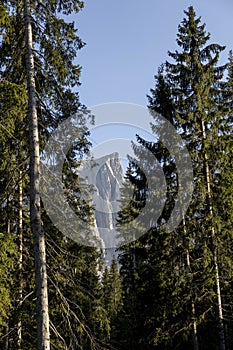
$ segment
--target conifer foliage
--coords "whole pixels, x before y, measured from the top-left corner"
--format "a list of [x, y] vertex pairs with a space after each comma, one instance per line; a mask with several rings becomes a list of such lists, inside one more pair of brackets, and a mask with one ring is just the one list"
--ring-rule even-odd
[[[166, 118], [183, 138], [192, 160], [194, 175], [194, 191], [191, 203], [178, 228], [169, 233], [163, 230], [163, 223], [167, 221], [172, 212], [178, 189], [176, 167], [165, 146], [159, 141], [155, 143], [138, 137], [139, 145], [134, 145], [135, 158], [144, 164], [142, 147], [150, 151], [159, 160], [167, 181], [167, 196], [163, 212], [158, 221], [146, 235], [133, 244], [121, 248], [121, 268], [126, 326], [131, 329], [130, 341], [122, 340], [122, 349], [126, 348], [129, 343], [136, 349], [207, 349], [211, 348], [225, 350], [232, 347], [230, 335], [232, 331], [232, 320], [229, 316], [229, 305], [232, 298], [232, 237], [231, 230], [227, 223], [232, 222], [231, 190], [232, 186], [232, 149], [230, 145], [232, 141], [232, 55], [230, 54], [229, 63], [219, 67], [219, 58], [224, 46], [210, 43], [210, 34], [206, 32], [205, 27], [191, 5], [185, 13], [185, 17], [178, 28], [177, 43], [179, 48], [174, 52], [169, 52], [170, 59], [161, 66], [155, 78], [155, 86], [148, 97], [151, 114], [153, 118], [152, 131], [156, 134], [158, 123], [157, 112]], [[142, 193], [141, 188], [147, 189], [147, 182], [140, 174], [136, 164], [132, 183], [135, 187], [135, 193]], [[119, 216], [119, 223], [124, 223], [124, 218], [133, 215], [133, 207], [126, 207], [122, 201], [122, 209]], [[224, 74], [228, 69], [228, 77], [224, 81]], [[150, 169], [152, 175], [157, 169]], [[138, 197], [142, 204], [143, 198]]]
[[[80, 67], [75, 62], [79, 49], [84, 45], [78, 35], [74, 23], [68, 21], [68, 15], [79, 12], [83, 6], [82, 1], [47, 1], [22, 0], [18, 1], [2, 1], [0, 5], [0, 27], [1, 139], [1, 214], [0, 224], [1, 230], [1, 238], [8, 242], [7, 249], [0, 253], [4, 272], [8, 266], [8, 274], [4, 277], [1, 273], [2, 310], [0, 346], [6, 349], [47, 349], [54, 348], [65, 349], [72, 348], [95, 349], [101, 346], [100, 316], [97, 311], [100, 283], [98, 276], [99, 254], [93, 249], [87, 249], [71, 242], [56, 229], [43, 211], [39, 198], [40, 152], [46, 141], [47, 136], [65, 119], [81, 111], [85, 114], [85, 107], [80, 103], [78, 94], [72, 90], [79, 85]], [[83, 155], [88, 152], [87, 129], [67, 157], [67, 163], [64, 167], [67, 177], [72, 178], [70, 173]], [[86, 217], [90, 217], [91, 210], [87, 204], [76, 201], [76, 208]], [[74, 175], [69, 190], [77, 193], [78, 182]], [[35, 268], [32, 260], [35, 253]], [[83, 115], [83, 125], [87, 124]], [[5, 277], [9, 280], [8, 286]]]

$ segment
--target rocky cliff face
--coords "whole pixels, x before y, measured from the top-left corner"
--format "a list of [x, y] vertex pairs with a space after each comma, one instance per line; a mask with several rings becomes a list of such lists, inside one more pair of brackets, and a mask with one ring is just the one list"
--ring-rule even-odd
[[95, 208], [94, 212], [96, 224], [96, 228], [101, 239], [107, 264], [111, 264], [113, 255], [117, 255], [115, 251], [117, 244], [117, 237], [116, 224], [117, 214], [119, 210], [120, 202], [120, 189], [124, 180], [124, 175], [120, 160], [119, 154], [117, 152], [97, 159], [96, 158], [91, 167], [90, 163], [87, 170], [82, 172], [81, 176], [88, 178], [88, 183], [93, 185], [93, 194], [92, 196]]

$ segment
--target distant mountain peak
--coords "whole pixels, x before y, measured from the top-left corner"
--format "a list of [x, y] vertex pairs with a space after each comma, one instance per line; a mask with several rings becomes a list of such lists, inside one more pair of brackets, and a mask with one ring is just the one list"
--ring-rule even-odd
[[120, 209], [120, 198], [121, 194], [120, 189], [122, 187], [124, 180], [124, 174], [121, 162], [119, 152], [115, 152], [105, 156], [85, 162], [81, 171], [80, 176], [87, 179], [89, 184], [93, 186], [93, 193], [92, 197], [95, 208], [94, 213], [96, 225], [95, 229], [97, 230], [102, 243], [102, 247], [106, 254], [105, 258], [108, 264], [110, 264], [114, 255], [116, 256], [115, 249], [117, 245], [117, 238], [116, 221], [119, 209]]

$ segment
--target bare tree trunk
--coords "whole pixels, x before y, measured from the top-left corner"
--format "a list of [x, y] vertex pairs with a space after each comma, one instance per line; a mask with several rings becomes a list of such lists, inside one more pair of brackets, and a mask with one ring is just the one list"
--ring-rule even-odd
[[[5, 338], [4, 343], [4, 350], [8, 350], [9, 348], [9, 321], [7, 318], [6, 323], [6, 329], [5, 333], [6, 333], [4, 337]], [[11, 223], [9, 217], [9, 195], [7, 192], [7, 222], [6, 226], [7, 234], [10, 234], [11, 230]]]
[[[194, 350], [199, 350], [198, 336], [197, 333], [197, 326], [196, 315], [195, 304], [192, 298], [192, 310], [191, 308], [192, 319], [193, 333], [192, 331], [193, 346]], [[190, 257], [189, 250], [189, 246], [186, 251], [186, 260], [187, 266], [189, 271], [191, 271]], [[183, 225], [185, 237], [187, 237], [187, 235], [186, 224], [185, 219], [183, 214]]]
[[[218, 256], [215, 229], [212, 221], [211, 228], [211, 234], [213, 249], [213, 258], [215, 273], [215, 277], [217, 297], [218, 315], [219, 330], [220, 346], [220, 350], [226, 350], [224, 327], [223, 315], [222, 304], [221, 291], [219, 275]], [[208, 157], [205, 151], [204, 155], [204, 159], [205, 173], [207, 189], [207, 201], [208, 211], [210, 216], [211, 222], [213, 219], [213, 203], [211, 191], [211, 182], [209, 166]], [[201, 124], [203, 143], [206, 139], [206, 133], [205, 124], [203, 120], [202, 120]]]
[[197, 330], [196, 313], [195, 308], [195, 304], [192, 300], [192, 310], [193, 326], [193, 344], [194, 350], [199, 350], [199, 346], [198, 339]]
[[4, 350], [9, 350], [9, 327], [8, 322], [7, 320], [6, 331], [6, 332], [4, 344]]
[[39, 142], [37, 113], [35, 80], [34, 73], [34, 61], [32, 35], [31, 15], [30, 0], [24, 0], [24, 10], [26, 33], [26, 58], [27, 80], [29, 99], [29, 115], [30, 149], [30, 215], [31, 227], [34, 239], [35, 261], [36, 285], [37, 307], [37, 323], [38, 345], [38, 350], [50, 350], [50, 345], [49, 318], [48, 307], [47, 273], [46, 262], [45, 237], [41, 218], [39, 189], [40, 167]]
[[22, 172], [23, 171], [19, 170], [19, 180], [18, 184], [19, 198], [19, 209], [18, 236], [19, 261], [19, 318], [17, 328], [17, 336], [18, 334], [17, 341], [17, 350], [21, 350], [22, 348], [21, 343], [22, 345], [22, 328], [21, 311], [21, 307], [23, 296], [22, 274], [23, 253], [23, 202], [23, 189]]
[[[194, 350], [199, 350], [199, 345], [198, 341], [197, 328], [196, 313], [195, 304], [193, 300], [192, 299], [191, 312], [192, 316], [193, 332], [192, 331], [193, 346]], [[187, 250], [187, 265], [190, 270], [190, 263], [189, 250]]]

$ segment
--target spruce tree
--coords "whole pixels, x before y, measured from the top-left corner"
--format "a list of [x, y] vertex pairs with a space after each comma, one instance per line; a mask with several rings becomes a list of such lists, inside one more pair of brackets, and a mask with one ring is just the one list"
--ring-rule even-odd
[[[140, 146], [134, 146], [135, 154], [143, 165], [143, 147], [153, 153], [160, 163], [166, 178], [167, 188], [167, 195], [164, 209], [159, 219], [145, 236], [140, 238], [137, 244], [144, 248], [145, 255], [138, 253], [134, 259], [141, 261], [136, 268], [137, 283], [128, 277], [133, 275], [129, 263], [135, 255], [129, 245], [122, 247], [123, 304], [128, 311], [128, 320], [134, 319], [133, 333], [124, 348], [134, 339], [135, 349], [141, 340], [141, 348], [170, 348], [191, 349], [208, 348], [210, 343], [214, 346], [219, 339], [219, 349], [226, 349], [225, 331], [231, 329], [229, 320], [224, 328], [224, 311], [228, 307], [231, 293], [230, 283], [231, 277], [226, 278], [226, 269], [231, 273], [231, 250], [230, 246], [231, 236], [229, 226], [231, 219], [229, 184], [231, 180], [230, 170], [231, 158], [230, 148], [232, 131], [232, 85], [230, 72], [227, 81], [227, 89], [223, 79], [226, 66], [218, 66], [219, 56], [224, 49], [221, 45], [208, 43], [210, 36], [205, 30], [205, 26], [197, 16], [191, 6], [185, 13], [186, 16], [178, 28], [177, 43], [181, 50], [168, 53], [174, 62], [167, 62], [159, 69], [155, 86], [149, 97], [149, 107], [154, 121], [151, 129], [156, 133], [161, 119], [157, 116], [158, 112], [171, 123], [182, 137], [187, 147], [193, 163], [194, 177], [194, 191], [193, 198], [187, 213], [183, 213], [183, 219], [177, 228], [171, 232], [165, 232], [162, 225], [167, 222], [172, 212], [178, 191], [178, 175], [172, 156], [161, 142], [155, 143], [138, 138]], [[132, 215], [132, 208], [125, 209], [123, 204], [119, 222]], [[135, 169], [133, 182], [139, 175], [139, 169]], [[213, 329], [218, 330], [219, 337], [213, 337]], [[129, 311], [130, 302], [134, 300], [134, 307]], [[145, 180], [141, 185], [146, 191], [147, 185]], [[143, 310], [139, 316], [137, 310]], [[151, 168], [151, 174], [156, 170]], [[232, 66], [228, 65], [231, 73]], [[130, 289], [132, 293], [126, 294]], [[223, 207], [220, 202], [225, 203]]]
[[105, 309], [107, 313], [106, 317], [108, 320], [109, 327], [107, 337], [108, 335], [108, 340], [112, 346], [116, 347], [119, 343], [119, 330], [118, 317], [122, 310], [122, 290], [121, 281], [118, 269], [117, 262], [114, 256], [112, 263], [110, 267], [106, 266], [102, 278], [102, 302]]
[[[40, 202], [38, 190], [39, 181], [39, 146], [43, 147], [47, 135], [55, 129], [59, 122], [84, 109], [79, 100], [78, 93], [73, 92], [73, 88], [79, 86], [80, 67], [74, 63], [78, 50], [84, 45], [78, 35], [73, 23], [68, 23], [66, 16], [72, 13], [78, 13], [83, 6], [83, 2], [79, 1], [65, 2], [67, 1], [28, 1], [2, 1], [0, 17], [1, 31], [0, 58], [1, 80], [7, 80], [12, 83], [27, 86], [29, 105], [29, 112], [31, 123], [31, 130], [34, 136], [30, 137], [31, 143], [31, 183], [32, 187], [31, 206], [36, 211], [37, 223], [37, 233], [33, 228], [35, 240], [35, 251], [40, 253], [40, 260], [36, 259], [37, 263], [37, 278], [40, 274], [40, 266], [43, 266], [43, 274], [37, 281], [38, 299], [38, 348], [50, 348], [48, 325], [48, 317], [46, 295], [46, 267], [45, 260], [41, 261], [41, 257], [45, 258], [44, 234], [42, 228]], [[29, 345], [26, 341], [27, 327], [34, 329], [34, 320], [31, 316], [32, 326], [24, 322], [23, 329], [23, 346], [29, 349]], [[80, 155], [84, 149], [89, 147], [85, 135], [76, 143]], [[25, 313], [33, 312], [32, 298], [29, 303], [29, 296], [23, 304]], [[28, 197], [23, 202], [23, 211], [24, 225], [26, 226]], [[43, 218], [48, 224], [45, 234], [49, 234], [54, 228], [47, 218]], [[29, 242], [25, 252], [31, 252], [31, 241], [24, 239], [24, 243]], [[88, 209], [83, 202], [80, 210], [84, 212]], [[43, 298], [46, 312], [42, 312], [41, 303]], [[31, 280], [27, 287], [33, 289], [34, 285]], [[24, 173], [28, 171], [28, 163], [25, 163]], [[29, 149], [24, 146], [25, 154], [29, 155]], [[27, 131], [29, 122], [22, 127]], [[27, 273], [32, 278], [29, 265]], [[61, 233], [56, 232], [56, 241], [58, 237]], [[36, 346], [33, 338], [32, 349]], [[29, 195], [28, 187], [24, 193]], [[43, 249], [38, 248], [38, 241]], [[63, 246], [66, 239], [62, 238]], [[96, 272], [96, 266], [91, 269]], [[26, 294], [31, 295], [30, 289]], [[55, 281], [48, 282], [54, 285]], [[91, 251], [95, 257], [96, 252]], [[55, 330], [55, 336], [59, 337]], [[35, 187], [35, 176], [37, 189]], [[68, 243], [66, 248], [70, 249]], [[56, 279], [56, 275], [51, 276]], [[44, 289], [44, 298], [42, 291]], [[97, 261], [96, 257], [93, 262]], [[21, 202], [19, 199], [19, 207]]]
[[[0, 167], [1, 179], [1, 215], [0, 226], [3, 240], [9, 241], [7, 245], [12, 248], [9, 238], [11, 238], [15, 245], [15, 255], [18, 259], [14, 261], [15, 268], [14, 275], [10, 276], [11, 267], [7, 275], [9, 280], [9, 292], [11, 307], [7, 313], [7, 319], [6, 334], [4, 335], [5, 343], [10, 344], [9, 333], [12, 325], [11, 318], [16, 318], [15, 308], [19, 310], [22, 297], [21, 289], [22, 281], [22, 268], [22, 206], [23, 188], [25, 180], [25, 173], [23, 170], [25, 166], [27, 157], [23, 149], [25, 146], [25, 138], [26, 134], [25, 127], [26, 122], [27, 98], [26, 91], [24, 86], [11, 83], [5, 80], [0, 83], [1, 98], [0, 96], [0, 121], [1, 139], [0, 143], [1, 153], [1, 163]], [[18, 324], [18, 337], [20, 340], [20, 332], [21, 328], [19, 320]], [[15, 290], [16, 286], [19, 289], [17, 294]], [[5, 244], [1, 245], [3, 249]], [[15, 328], [17, 327], [14, 323]]]
[[219, 132], [224, 118], [222, 114], [221, 105], [218, 101], [220, 93], [220, 83], [226, 66], [221, 67], [217, 66], [220, 54], [225, 48], [216, 44], [207, 44], [211, 36], [205, 32], [205, 25], [200, 25], [200, 18], [197, 18], [192, 6], [185, 13], [187, 17], [178, 28], [177, 42], [182, 51], [173, 53], [169, 52], [169, 56], [176, 62], [174, 63], [166, 62], [167, 75], [172, 95], [175, 101], [177, 124], [182, 130], [182, 135], [184, 138], [191, 154], [194, 166], [194, 173], [196, 188], [197, 201], [199, 208], [194, 210], [193, 214], [196, 218], [200, 218], [199, 222], [204, 230], [203, 234], [210, 236], [209, 243], [207, 240], [207, 245], [210, 249], [211, 259], [214, 268], [216, 291], [216, 300], [218, 312], [218, 319], [220, 343], [220, 350], [226, 350], [224, 333], [222, 301], [220, 277], [218, 247], [217, 237], [220, 233], [217, 229], [216, 224], [219, 208], [215, 208], [213, 194], [215, 190], [214, 179], [217, 169], [213, 156], [221, 157], [218, 147]]
[[[151, 109], [160, 113], [166, 118], [171, 121], [185, 141], [193, 161], [195, 190], [193, 200], [183, 221], [184, 245], [187, 249], [187, 266], [194, 276], [198, 274], [202, 281], [202, 285], [209, 285], [209, 297], [206, 299], [206, 293], [199, 284], [195, 286], [198, 280], [192, 279], [192, 289], [196, 287], [197, 294], [191, 297], [199, 301], [199, 325], [208, 311], [212, 309], [215, 304], [218, 311], [216, 317], [219, 331], [220, 349], [225, 349], [225, 343], [221, 289], [223, 285], [220, 267], [222, 258], [222, 246], [230, 232], [224, 233], [218, 224], [221, 216], [221, 210], [215, 194], [222, 188], [224, 175], [220, 183], [218, 175], [225, 173], [223, 161], [225, 157], [229, 159], [229, 154], [226, 150], [227, 145], [222, 134], [229, 133], [230, 124], [229, 113], [225, 115], [222, 82], [225, 66], [218, 67], [219, 56], [225, 47], [215, 44], [207, 44], [211, 36], [205, 32], [205, 25], [200, 25], [200, 18], [196, 18], [194, 10], [191, 6], [185, 13], [186, 17], [178, 29], [177, 42], [182, 51], [168, 54], [176, 63], [166, 62], [163, 75], [158, 76], [157, 85], [149, 99]], [[190, 266], [190, 253], [192, 258], [192, 266]], [[196, 263], [201, 258], [202, 264]], [[197, 342], [194, 342], [194, 347], [197, 348]], [[205, 327], [204, 335], [208, 334]], [[195, 304], [192, 300], [192, 310]], [[203, 310], [203, 303], [207, 303]], [[225, 200], [230, 200], [228, 195]], [[166, 105], [163, 101], [168, 101]], [[200, 326], [200, 330], [204, 329]]]

